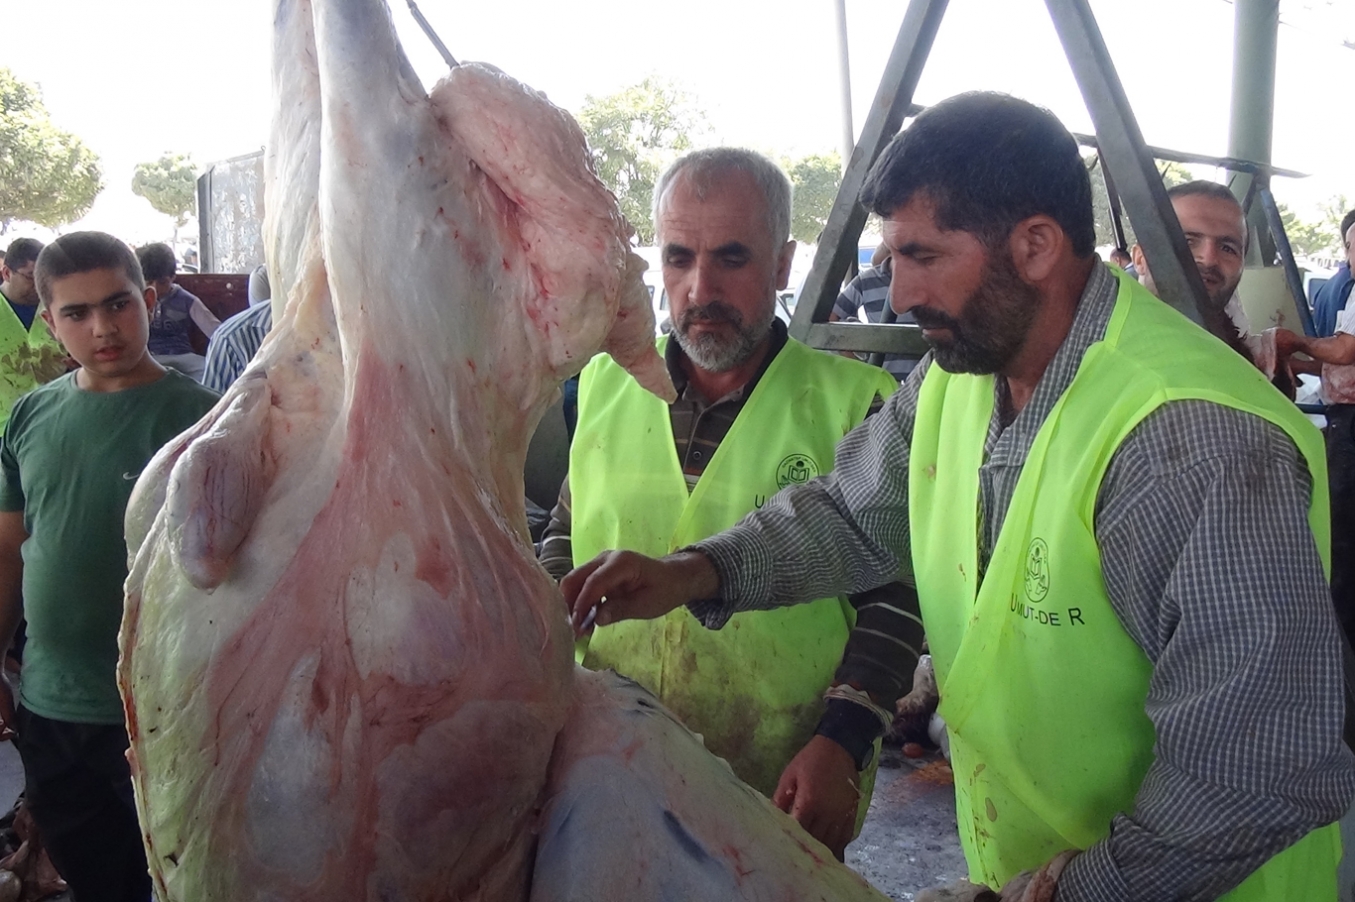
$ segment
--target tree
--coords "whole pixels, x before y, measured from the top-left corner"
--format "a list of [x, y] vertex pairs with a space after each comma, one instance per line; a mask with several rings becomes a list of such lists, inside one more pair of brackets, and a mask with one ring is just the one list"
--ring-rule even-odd
[[73, 222], [87, 213], [103, 186], [99, 158], [74, 135], [58, 128], [51, 122], [37, 87], [18, 80], [8, 68], [0, 67], [0, 233], [6, 232], [13, 221], [23, 219], [51, 229]]
[[642, 245], [652, 244], [654, 237], [651, 209], [654, 185], [663, 167], [691, 145], [691, 135], [705, 129], [706, 116], [693, 105], [691, 98], [672, 84], [651, 76], [639, 84], [600, 98], [588, 94], [577, 118], [588, 141], [595, 168], [600, 179], [616, 195], [622, 212], [633, 226]]
[[131, 186], [134, 193], [146, 199], [156, 211], [171, 217], [174, 221], [174, 244], [178, 243], [178, 232], [186, 223], [194, 211], [196, 202], [196, 170], [188, 155], [167, 153], [154, 162], [137, 164]]
[[[1112, 217], [1102, 161], [1094, 155], [1087, 160], [1091, 182], [1097, 245], [1114, 245], [1116, 241], [1111, 223]], [[1183, 164], [1167, 161], [1158, 161], [1157, 166], [1165, 187], [1169, 189], [1193, 180], [1194, 176]], [[1122, 208], [1121, 222], [1125, 232], [1126, 248], [1132, 247], [1136, 242], [1132, 225]]]
[[825, 224], [841, 183], [842, 169], [840, 154], [835, 151], [826, 154], [814, 154], [796, 160], [782, 159], [782, 166], [794, 186], [791, 226], [791, 236], [802, 243], [816, 243]]

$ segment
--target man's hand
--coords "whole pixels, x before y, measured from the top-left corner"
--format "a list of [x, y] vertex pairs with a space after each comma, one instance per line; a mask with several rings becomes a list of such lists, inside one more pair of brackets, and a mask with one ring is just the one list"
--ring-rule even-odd
[[1275, 333], [1276, 351], [1278, 357], [1282, 360], [1298, 352], [1305, 352], [1307, 343], [1306, 337], [1284, 328], [1276, 328]]
[[1075, 850], [1067, 850], [1056, 856], [1038, 870], [1022, 872], [1011, 879], [1003, 887], [1000, 893], [1000, 902], [1053, 902], [1058, 879], [1069, 862], [1079, 853]]
[[16, 735], [16, 728], [17, 722], [12, 685], [6, 675], [0, 673], [0, 742], [11, 741]]
[[843, 860], [846, 846], [852, 837], [860, 798], [859, 775], [851, 756], [840, 744], [817, 734], [793, 759], [782, 774], [773, 797], [773, 804], [791, 815], [807, 832], [825, 845], [839, 861]]
[[655, 560], [634, 552], [613, 551], [602, 554], [568, 574], [559, 584], [577, 634], [585, 633], [593, 625], [608, 625], [622, 620], [657, 618], [689, 602], [718, 595], [720, 586], [718, 574], [709, 559], [699, 552], [683, 552]]
[[972, 884], [965, 878], [952, 884], [923, 890], [916, 895], [916, 902], [1000, 902], [1000, 896], [984, 884]]

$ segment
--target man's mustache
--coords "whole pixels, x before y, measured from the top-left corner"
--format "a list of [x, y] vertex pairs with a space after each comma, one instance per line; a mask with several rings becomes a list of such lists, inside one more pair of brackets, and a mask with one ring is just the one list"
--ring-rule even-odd
[[743, 316], [738, 309], [722, 301], [712, 301], [705, 305], [691, 306], [685, 309], [682, 315], [680, 324], [684, 329], [691, 324], [699, 322], [709, 323], [726, 322], [736, 326], [741, 326], [743, 322]]
[[1224, 282], [1224, 276], [1222, 272], [1218, 267], [1212, 266], [1199, 267], [1199, 270], [1202, 280], [1212, 280], [1220, 282]]
[[960, 324], [958, 320], [940, 311], [924, 307], [915, 307], [910, 310], [917, 324], [925, 329], [947, 329], [958, 335], [960, 331]]

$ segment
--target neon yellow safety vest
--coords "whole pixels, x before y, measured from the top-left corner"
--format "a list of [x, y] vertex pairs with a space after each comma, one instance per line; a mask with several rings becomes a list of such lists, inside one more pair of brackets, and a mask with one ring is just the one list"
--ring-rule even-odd
[[0, 294], [0, 429], [7, 421], [13, 404], [24, 394], [66, 372], [65, 353], [39, 314], [35, 316], [27, 331], [8, 301]]
[[[1074, 379], [1042, 425], [1025, 462], [982, 584], [978, 583], [978, 475], [994, 403], [994, 378], [951, 374], [933, 365], [921, 388], [911, 448], [909, 498], [913, 560], [922, 610], [951, 741], [959, 828], [972, 880], [996, 886], [1068, 849], [1084, 849], [1107, 835], [1113, 815], [1129, 811], [1154, 754], [1154, 730], [1144, 710], [1153, 665], [1120, 624], [1106, 594], [1094, 530], [1095, 505], [1102, 478], [1120, 442], [1150, 413], [1165, 402], [1197, 398], [1253, 413], [1283, 429], [1303, 453], [1314, 481], [1309, 523], [1325, 564], [1328, 560], [1329, 510], [1325, 456], [1321, 435], [1251, 365], [1122, 274], [1119, 292], [1104, 340], [1090, 346]], [[1336, 900], [1335, 873], [1340, 847], [1336, 824], [1314, 832], [1273, 858], [1225, 898], [1229, 900]]]
[[[580, 382], [578, 422], [570, 457], [574, 559], [578, 565], [609, 548], [629, 549], [658, 557], [727, 529], [786, 485], [805, 481], [832, 468], [836, 443], [865, 417], [876, 398], [890, 395], [897, 385], [885, 371], [788, 341], [765, 371], [690, 495], [676, 452], [668, 405], [643, 389], [607, 356], [596, 357], [585, 369]], [[770, 797], [785, 766], [812, 736], [823, 709], [822, 696], [839, 664], [855, 613], [845, 598], [832, 598], [774, 611], [738, 613], [720, 630], [706, 630], [685, 608], [657, 620], [627, 622], [595, 630], [582, 663], [591, 669], [614, 669], [647, 687], [752, 786]]]

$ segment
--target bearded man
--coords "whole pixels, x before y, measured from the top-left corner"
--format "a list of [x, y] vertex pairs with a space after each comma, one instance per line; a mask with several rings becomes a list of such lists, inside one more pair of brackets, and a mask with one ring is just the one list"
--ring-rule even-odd
[[979, 93], [955, 97], [926, 110], [886, 148], [866, 182], [861, 201], [880, 216], [892, 261], [891, 304], [899, 314], [911, 311], [932, 348], [881, 412], [843, 439], [832, 473], [784, 490], [733, 528], [659, 560], [610, 551], [567, 576], [561, 585], [578, 629], [589, 612], [603, 626], [682, 608], [713, 629], [737, 612], [789, 607], [802, 599], [871, 588], [908, 572], [915, 580], [949, 734], [960, 834], [973, 883], [1001, 887], [1005, 902], [1121, 900], [1335, 900], [1340, 841], [1335, 824], [1355, 796], [1355, 767], [1341, 737], [1343, 713], [1339, 640], [1324, 571], [1329, 529], [1323, 444], [1318, 432], [1238, 354], [1096, 257], [1090, 183], [1074, 137], [1047, 111], [1003, 94]]
[[[655, 220], [665, 286], [671, 299], [673, 334], [658, 341], [679, 396], [667, 406], [600, 354], [583, 372], [568, 478], [543, 541], [542, 563], [558, 576], [609, 547], [662, 555], [726, 528], [788, 484], [803, 482], [831, 469], [835, 444], [893, 392], [897, 383], [883, 370], [808, 348], [790, 338], [774, 314], [777, 291], [786, 287], [796, 242], [789, 239], [791, 185], [775, 164], [748, 150], [722, 148], [694, 152], [676, 161], [656, 185]], [[922, 638], [913, 593], [898, 583], [848, 598], [832, 592], [794, 611], [743, 614], [718, 634], [705, 629], [685, 610], [660, 620], [624, 624], [596, 631], [582, 658], [585, 667], [614, 669], [649, 688], [745, 780], [790, 813], [840, 858], [865, 807], [861, 786], [871, 782], [875, 743], [891, 720], [895, 700], [907, 686]]]

